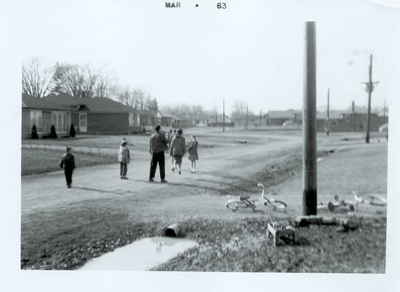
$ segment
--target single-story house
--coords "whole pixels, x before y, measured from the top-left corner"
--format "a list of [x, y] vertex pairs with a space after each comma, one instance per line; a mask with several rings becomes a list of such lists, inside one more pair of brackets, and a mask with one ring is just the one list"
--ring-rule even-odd
[[291, 121], [296, 124], [301, 124], [302, 122], [302, 111], [298, 110], [287, 110], [283, 111], [279, 110], [273, 111], [268, 111], [266, 115], [265, 116], [266, 121], [266, 125], [272, 125], [276, 126], [281, 125], [288, 121]]
[[160, 124], [161, 120], [161, 118], [160, 113], [152, 111], [146, 110], [142, 110], [138, 112], [139, 118], [139, 124], [141, 129], [147, 131], [151, 131], [154, 127], [155, 125]]
[[[365, 131], [367, 127], [367, 113], [361, 113], [357, 112], [353, 113], [349, 112], [331, 112], [329, 122], [329, 128], [331, 132], [345, 132], [350, 131], [359, 132]], [[377, 114], [371, 112], [370, 123], [370, 127], [371, 131], [378, 131], [381, 125], [388, 122], [387, 117], [378, 116]], [[317, 116], [317, 131], [325, 131], [328, 127], [328, 122], [326, 113], [318, 113]]]
[[178, 120], [179, 119], [175, 116], [166, 114], [161, 114], [161, 126], [166, 127], [173, 127], [173, 124], [174, 126], [176, 120]]
[[58, 95], [54, 95], [41, 98], [24, 95], [22, 97], [22, 136], [25, 138], [30, 136], [34, 124], [40, 137], [49, 134], [53, 124], [58, 135], [68, 135], [72, 123], [77, 133], [100, 134], [122, 134], [129, 133], [134, 126], [137, 119], [137, 114], [133, 108], [108, 98], [86, 98]]

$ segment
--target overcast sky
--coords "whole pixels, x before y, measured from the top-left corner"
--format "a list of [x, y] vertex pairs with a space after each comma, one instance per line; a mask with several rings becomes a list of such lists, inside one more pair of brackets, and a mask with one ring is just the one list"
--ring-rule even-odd
[[[368, 79], [368, 53], [374, 53], [374, 79], [381, 81], [373, 95], [373, 106], [382, 106], [385, 98], [389, 104], [399, 89], [394, 87], [399, 80], [398, 55], [400, 48], [400, 1], [338, 0], [333, 1], [285, 0], [274, 1], [226, 0], [229, 9], [220, 12], [215, 8], [216, 0], [181, 0], [182, 7], [178, 9], [166, 9], [162, 0], [135, 0], [50, 1], [27, 1], [19, 11], [21, 17], [19, 41], [22, 59], [37, 56], [44, 58], [47, 62], [63, 61], [83, 64], [90, 63], [108, 67], [119, 79], [120, 83], [145, 89], [158, 98], [160, 105], [183, 103], [200, 104], [210, 109], [220, 106], [224, 97], [229, 108], [237, 100], [246, 100], [253, 111], [276, 109], [301, 108], [303, 88], [304, 21], [314, 19], [317, 23], [318, 106], [325, 106], [327, 87], [331, 89], [332, 108], [348, 108], [354, 99], [358, 105], [366, 104], [367, 94], [360, 83]], [[383, 1], [391, 6], [382, 6]]]

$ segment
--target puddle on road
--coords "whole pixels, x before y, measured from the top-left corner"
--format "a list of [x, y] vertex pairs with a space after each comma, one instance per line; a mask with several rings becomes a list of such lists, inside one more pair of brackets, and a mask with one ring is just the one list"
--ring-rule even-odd
[[145, 238], [134, 242], [124, 247], [118, 248], [111, 252], [89, 261], [79, 270], [131, 270], [144, 271], [163, 263], [169, 260], [188, 249], [197, 246], [196, 242], [191, 240], [165, 237], [152, 237], [150, 238]]

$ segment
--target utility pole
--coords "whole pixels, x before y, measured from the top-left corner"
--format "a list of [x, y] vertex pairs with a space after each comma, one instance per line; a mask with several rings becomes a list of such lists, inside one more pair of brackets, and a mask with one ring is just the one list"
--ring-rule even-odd
[[260, 118], [259, 116], [260, 121], [259, 122], [261, 128], [262, 125], [262, 110], [260, 110]]
[[307, 20], [305, 30], [305, 71], [303, 109], [303, 136], [304, 140], [303, 155], [303, 215], [317, 215], [317, 173], [316, 154], [317, 150], [316, 135], [316, 37], [315, 22]]
[[384, 100], [383, 111], [383, 118], [385, 124], [386, 122], [386, 107], [387, 109], [386, 104], [386, 100]]
[[356, 131], [355, 116], [355, 102], [353, 99], [352, 104], [352, 113], [351, 118], [352, 116], [352, 121], [353, 131]]
[[248, 116], [249, 112], [248, 109], [248, 105], [247, 103], [246, 114], [246, 129], [248, 129]]
[[372, 72], [373, 60], [373, 56], [371, 53], [370, 57], [369, 72], [369, 81], [364, 83], [366, 86], [366, 90], [368, 93], [368, 107], [367, 120], [366, 139], [366, 143], [369, 143], [370, 141], [370, 129], [371, 109], [371, 98], [375, 85], [379, 82], [373, 82], [372, 79]]
[[225, 131], [225, 103], [223, 98], [223, 124], [222, 129], [224, 133]]
[[216, 109], [215, 123], [215, 127], [217, 127], [218, 123], [218, 106]]
[[330, 134], [330, 90], [328, 87], [327, 98], [327, 126], [326, 133], [328, 137]]

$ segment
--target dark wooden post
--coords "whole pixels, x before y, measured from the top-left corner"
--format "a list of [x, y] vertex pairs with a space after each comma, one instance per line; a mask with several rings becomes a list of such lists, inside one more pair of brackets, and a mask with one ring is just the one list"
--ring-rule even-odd
[[246, 129], [248, 129], [248, 120], [249, 116], [248, 105], [247, 103], [246, 114]]
[[352, 123], [353, 131], [356, 131], [355, 116], [355, 101], [352, 101], [352, 112], [351, 117], [352, 117], [351, 119]]
[[330, 90], [328, 87], [327, 98], [327, 128], [326, 133], [329, 137], [330, 133]]
[[223, 127], [222, 125], [223, 129], [222, 127], [223, 132], [225, 132], [225, 103], [223, 98]]
[[373, 56], [371, 53], [370, 57], [369, 72], [369, 80], [366, 86], [367, 86], [368, 96], [368, 105], [367, 122], [366, 143], [369, 143], [370, 141], [370, 125], [371, 107], [371, 97], [374, 85], [372, 81], [372, 68]]
[[305, 70], [303, 112], [303, 136], [304, 140], [303, 155], [303, 181], [304, 185], [303, 196], [303, 215], [317, 215], [317, 173], [316, 154], [317, 150], [316, 139], [316, 39], [315, 22], [309, 21], [306, 23], [305, 46]]

